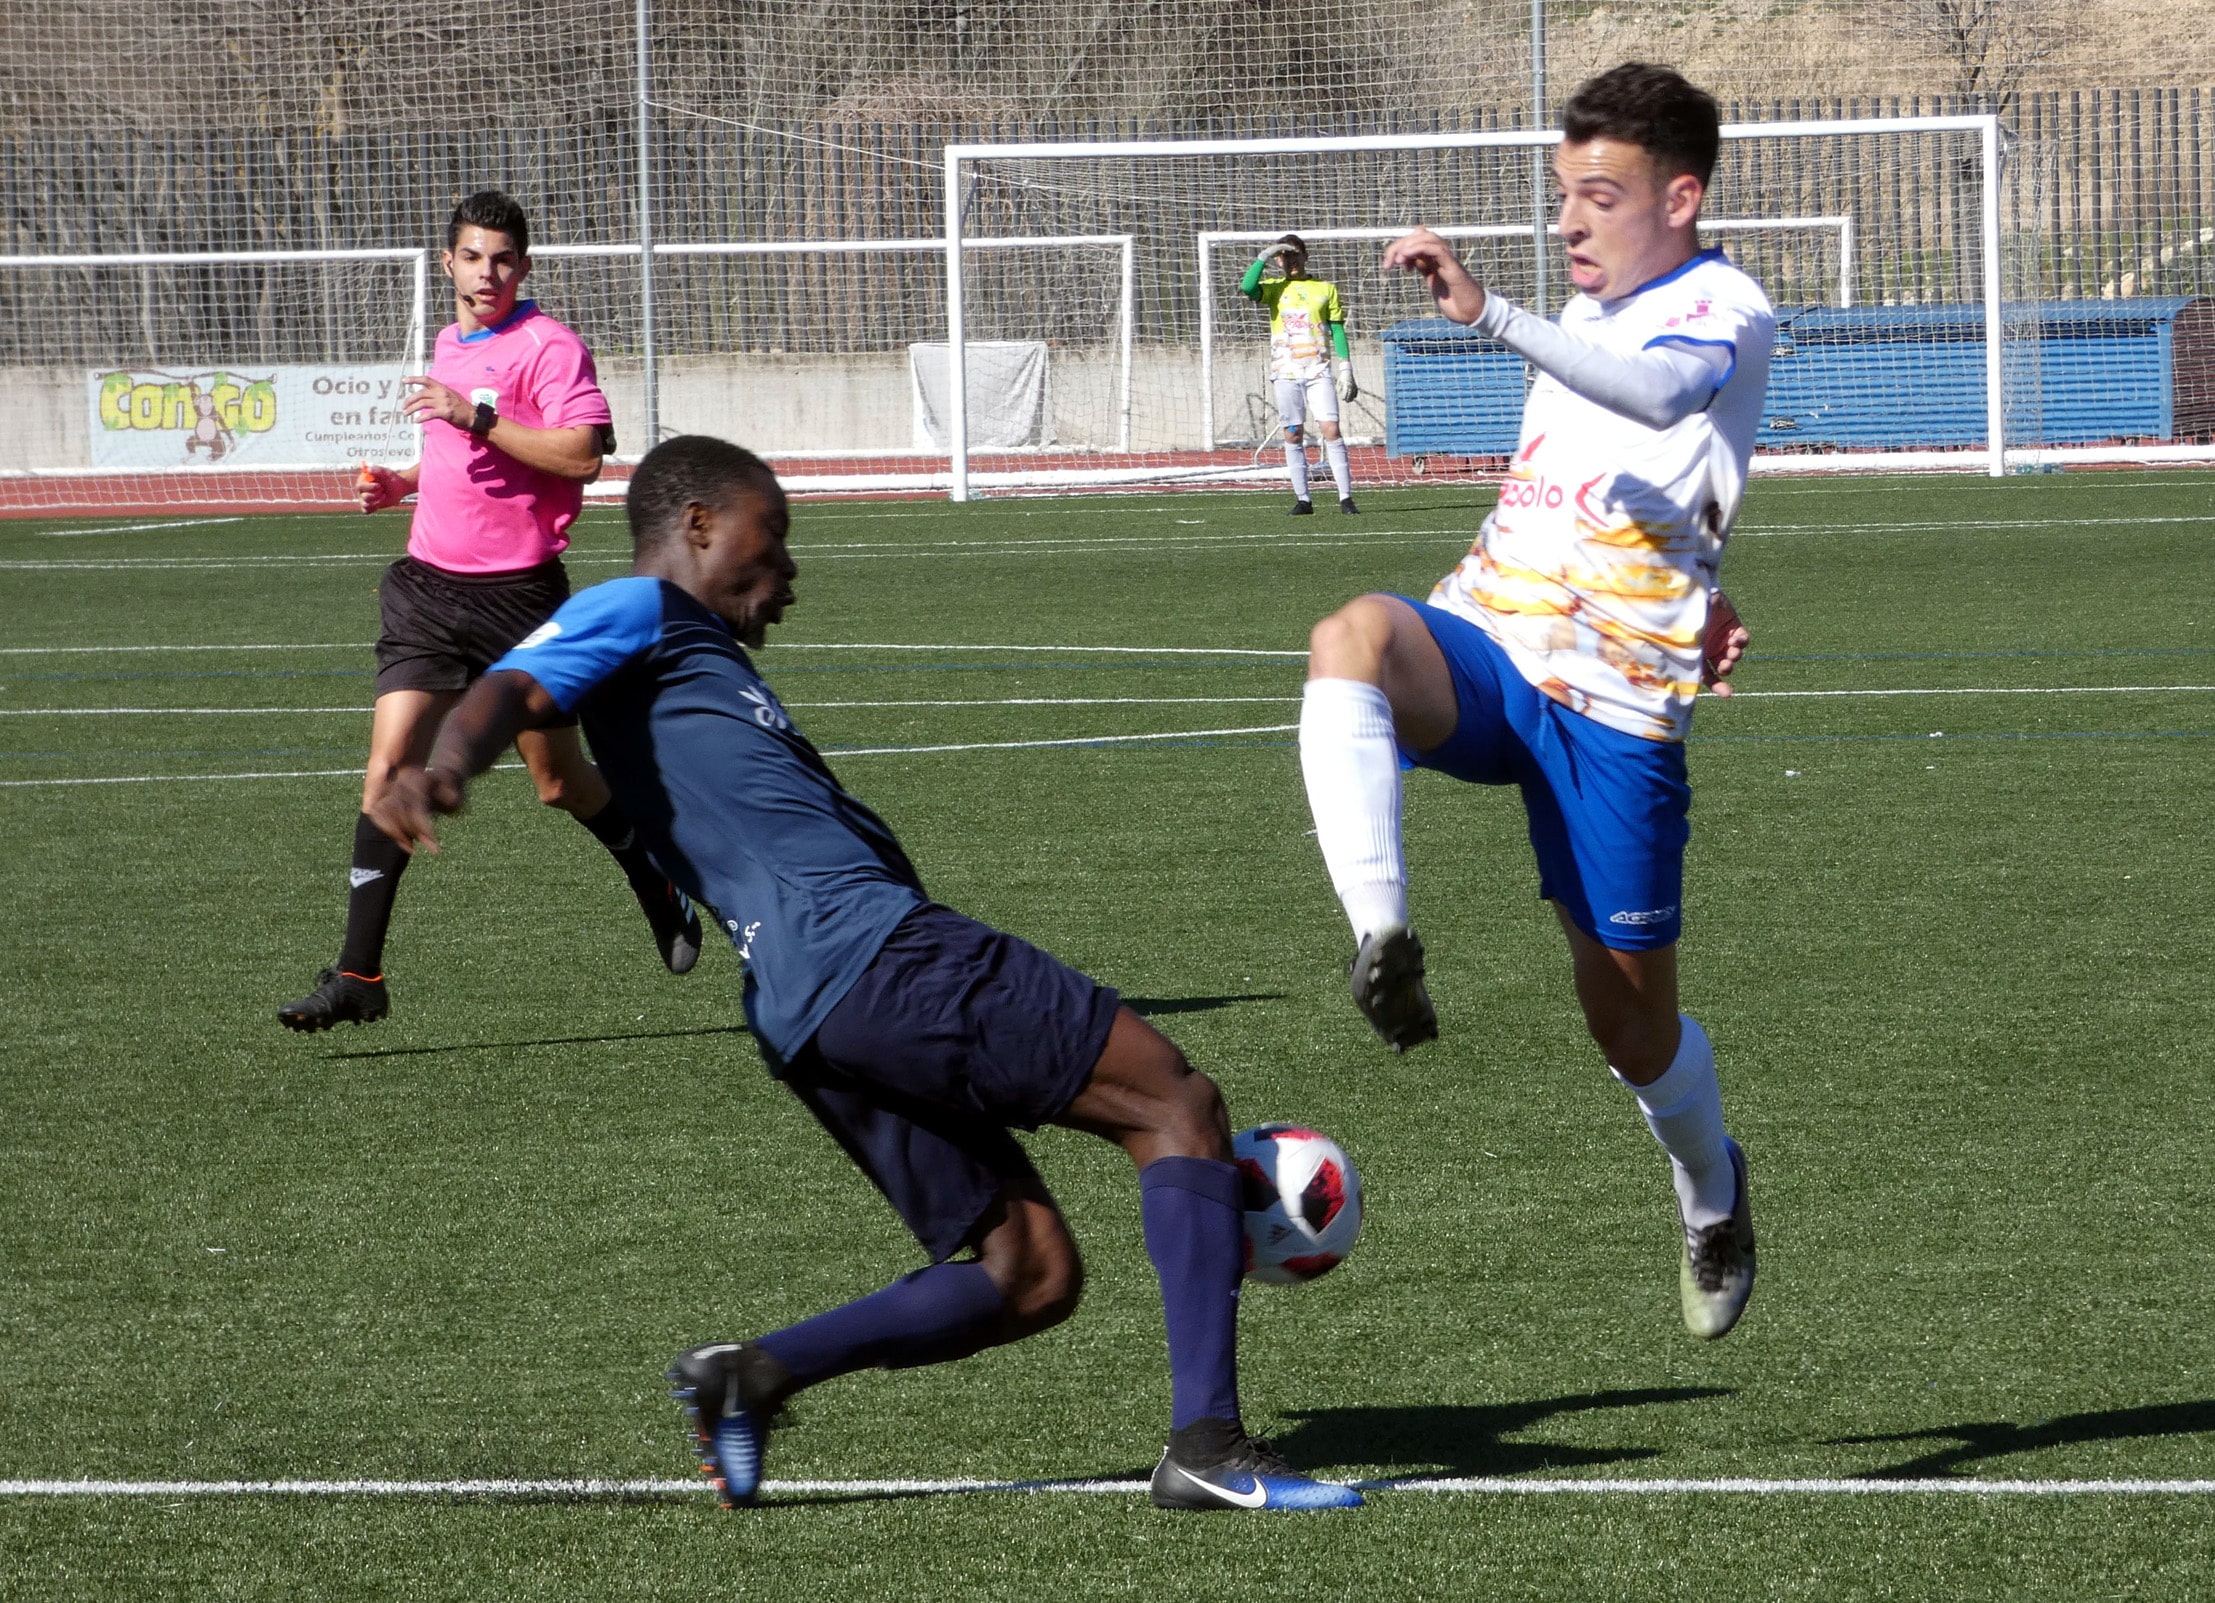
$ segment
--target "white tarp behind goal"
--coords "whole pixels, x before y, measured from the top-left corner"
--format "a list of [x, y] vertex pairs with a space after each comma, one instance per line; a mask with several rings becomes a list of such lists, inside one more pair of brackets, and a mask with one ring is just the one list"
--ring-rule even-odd
[[[1041, 341], [984, 341], [967, 344], [968, 439], [972, 448], [1039, 448], [1054, 443], [1049, 395], [1050, 368], [1047, 344]], [[948, 346], [944, 342], [911, 344], [908, 348], [915, 447], [947, 451], [951, 435], [947, 414], [949, 401]]]

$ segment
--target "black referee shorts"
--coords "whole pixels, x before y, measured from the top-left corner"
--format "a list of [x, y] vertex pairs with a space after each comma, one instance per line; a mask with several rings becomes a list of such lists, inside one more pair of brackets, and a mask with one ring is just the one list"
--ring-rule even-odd
[[376, 646], [376, 694], [402, 690], [461, 691], [473, 683], [489, 666], [549, 618], [570, 594], [568, 576], [559, 558], [521, 572], [461, 575], [405, 556], [386, 569], [379, 587], [381, 630]]

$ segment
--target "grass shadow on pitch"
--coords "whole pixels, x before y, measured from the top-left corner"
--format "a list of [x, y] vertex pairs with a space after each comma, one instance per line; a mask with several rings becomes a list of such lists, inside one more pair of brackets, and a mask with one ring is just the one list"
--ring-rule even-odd
[[2080, 1444], [2215, 1432], [2215, 1399], [2060, 1415], [2025, 1426], [2011, 1421], [1970, 1422], [1906, 1432], [1845, 1437], [1826, 1441], [1825, 1446], [1925, 1443], [1951, 1443], [1891, 1466], [1860, 1472], [1855, 1478], [1874, 1480], [1931, 1478], [1952, 1475], [1990, 1459]]
[[557, 1046], [564, 1046], [748, 1034], [743, 1024], [651, 1032], [635, 1032], [491, 1042], [472, 1042], [331, 1052], [324, 1055], [331, 1060], [388, 1058]]
[[1285, 1000], [1285, 993], [1248, 993], [1210, 996], [1167, 998], [1123, 996], [1123, 1003], [1141, 1016], [1150, 1017], [1209, 1011], [1246, 1003]]
[[1285, 1417], [1297, 1422], [1274, 1443], [1293, 1466], [1310, 1471], [1350, 1465], [1424, 1466], [1421, 1474], [1478, 1477], [1508, 1476], [1654, 1458], [1661, 1449], [1646, 1447], [1593, 1448], [1510, 1439], [1561, 1416], [1733, 1396], [1730, 1388], [1672, 1387], [1607, 1391], [1525, 1402], [1488, 1405], [1371, 1406], [1290, 1411]]

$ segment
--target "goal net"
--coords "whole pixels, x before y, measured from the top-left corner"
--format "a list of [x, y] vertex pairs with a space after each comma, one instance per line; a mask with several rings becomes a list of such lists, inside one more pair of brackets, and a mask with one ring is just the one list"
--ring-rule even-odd
[[424, 368], [430, 327], [430, 253], [419, 248], [321, 251], [128, 253], [0, 258], [0, 509], [59, 507], [130, 510], [181, 504], [240, 507], [347, 504], [360, 463], [414, 461], [419, 433], [401, 412], [403, 376]]
[[[1066, 454], [1050, 464], [1063, 483], [1256, 485], [1284, 477], [1279, 409], [1268, 372], [1269, 313], [1240, 292], [1240, 279], [1259, 248], [1290, 231], [1309, 244], [1308, 273], [1338, 286], [1359, 394], [1341, 408], [1358, 484], [1495, 472], [1514, 446], [1528, 372], [1512, 352], [1438, 317], [1419, 278], [1380, 270], [1383, 243], [1420, 222], [1447, 233], [1479, 280], [1517, 303], [1556, 313], [1572, 291], [1551, 225], [1550, 133], [1502, 131], [1412, 136], [950, 147], [947, 156], [948, 236], [1027, 225], [1075, 232], [1116, 220], [1137, 234], [1137, 322], [1128, 447]], [[2039, 322], [2007, 314], [1994, 117], [1957, 116], [1730, 126], [1710, 194], [1706, 237], [1762, 282], [1780, 315], [1760, 456], [1773, 468], [2004, 467], [2009, 444], [2054, 438], [2040, 407]], [[1047, 463], [1009, 460], [956, 431], [948, 465], [956, 496], [1038, 488]], [[950, 322], [960, 344], [977, 318], [1005, 324], [996, 292], [963, 271]]]

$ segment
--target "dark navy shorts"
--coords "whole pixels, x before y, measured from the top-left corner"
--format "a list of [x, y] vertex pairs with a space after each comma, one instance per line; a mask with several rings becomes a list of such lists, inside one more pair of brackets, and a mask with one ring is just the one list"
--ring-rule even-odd
[[1118, 994], [1017, 938], [938, 905], [924, 905], [900, 922], [872, 964], [780, 1075], [887, 1198], [935, 1263], [972, 1244], [977, 1224], [1009, 1182], [1037, 1178], [1029, 1159], [1009, 1129], [1031, 1130], [1062, 1115], [1098, 1063], [1120, 1003]]
[[[381, 626], [376, 648], [376, 694], [401, 690], [464, 691], [496, 661], [547, 620], [571, 594], [565, 567], [559, 559], [517, 573], [457, 574], [405, 556], [387, 568], [379, 584]], [[556, 723], [575, 723], [574, 716]]]
[[1428, 753], [1402, 752], [1404, 762], [1475, 783], [1520, 786], [1540, 875], [1540, 896], [1557, 902], [1578, 929], [1605, 947], [1623, 950], [1655, 949], [1676, 943], [1681, 931], [1682, 864], [1689, 833], [1690, 789], [1682, 743], [1651, 741], [1610, 728], [1547, 697], [1526, 681], [1503, 650], [1477, 625], [1449, 610], [1401, 597], [1414, 607], [1446, 658], [1457, 695], [1458, 721], [1449, 739]]

